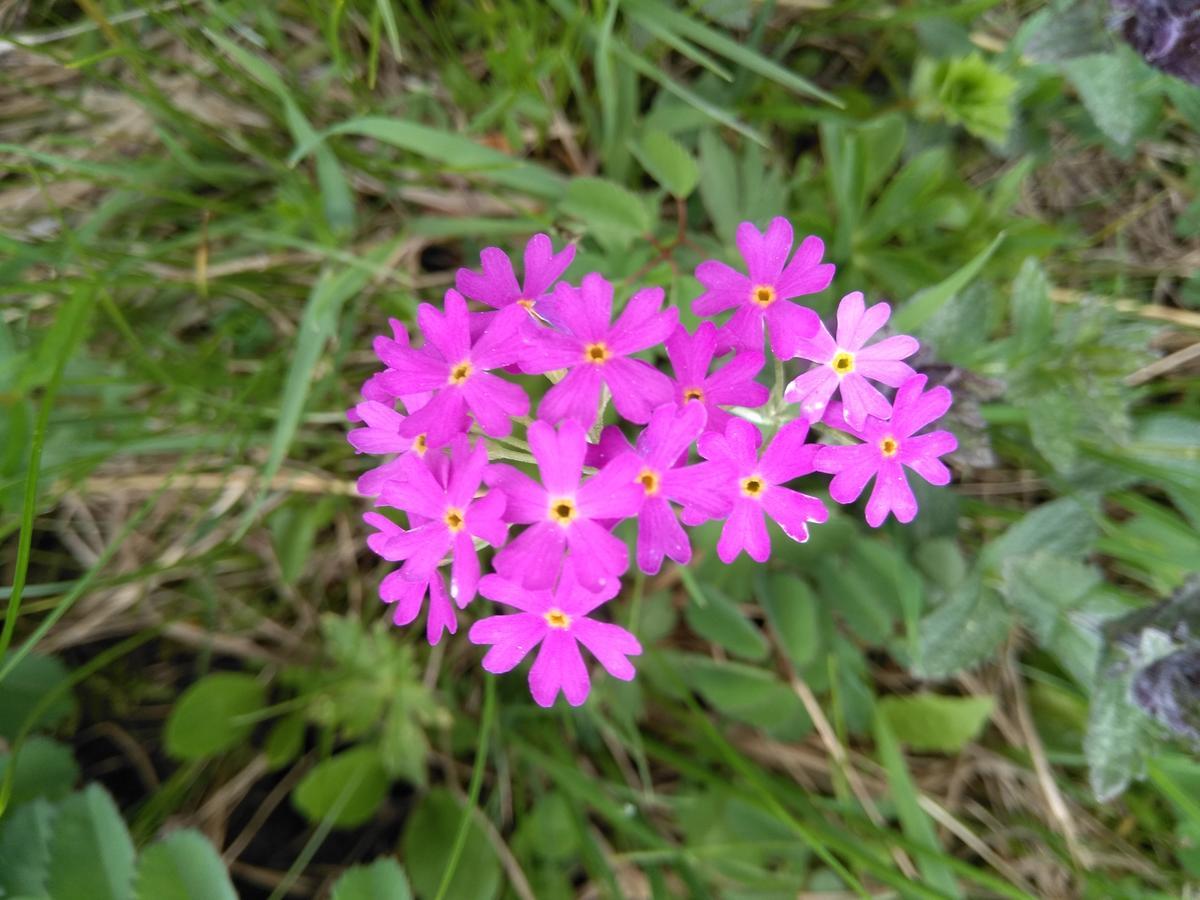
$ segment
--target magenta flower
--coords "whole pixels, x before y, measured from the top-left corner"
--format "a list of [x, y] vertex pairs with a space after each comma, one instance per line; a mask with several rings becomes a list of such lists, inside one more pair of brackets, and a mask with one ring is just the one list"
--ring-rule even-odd
[[762, 350], [764, 321], [768, 329], [771, 348], [776, 355], [785, 359], [792, 357], [799, 342], [812, 336], [821, 323], [816, 313], [804, 306], [788, 302], [791, 298], [820, 292], [830, 285], [835, 269], [832, 264], [821, 264], [825, 244], [819, 237], [811, 236], [804, 239], [789, 264], [793, 240], [792, 226], [785, 218], [777, 217], [772, 220], [766, 233], [760, 233], [750, 222], [743, 222], [737, 229], [736, 242], [749, 272], [744, 274], [717, 260], [701, 262], [694, 274], [706, 290], [694, 301], [693, 310], [699, 316], [712, 316], [728, 309], [736, 310], [720, 332], [725, 345], [747, 350]]
[[389, 368], [379, 379], [384, 388], [395, 392], [434, 391], [432, 399], [400, 424], [401, 433], [410, 437], [424, 433], [431, 448], [441, 446], [463, 431], [464, 416], [468, 409], [485, 434], [501, 437], [511, 434], [511, 418], [529, 413], [528, 396], [520, 386], [501, 379], [488, 371], [514, 362], [521, 353], [520, 326], [523, 316], [505, 311], [493, 317], [478, 338], [472, 339], [466, 300], [456, 290], [446, 292], [444, 315], [427, 303], [418, 308], [418, 323], [427, 343], [420, 351], [397, 346], [387, 348], [383, 358]]
[[572, 706], [582, 705], [590, 691], [590, 679], [578, 645], [583, 644], [610, 675], [621, 680], [630, 681], [636, 672], [628, 657], [639, 655], [643, 650], [634, 635], [617, 625], [597, 621], [588, 615], [616, 595], [620, 585], [615, 579], [600, 593], [589, 592], [576, 579], [572, 564], [564, 567], [556, 588], [534, 590], [497, 575], [486, 575], [480, 583], [480, 590], [486, 597], [516, 609], [518, 613], [492, 616], [475, 622], [468, 633], [473, 644], [491, 645], [482, 662], [483, 668], [497, 675], [512, 670], [535, 647], [541, 645], [529, 676], [529, 686], [534, 700], [542, 707], [552, 707], [560, 690]]
[[544, 234], [536, 234], [528, 241], [524, 253], [524, 283], [518, 284], [509, 256], [496, 247], [485, 248], [480, 255], [482, 274], [461, 267], [456, 274], [456, 288], [466, 297], [499, 310], [517, 303], [531, 312], [572, 262], [575, 254], [575, 245], [567, 245], [559, 254], [554, 253], [550, 238]]
[[634, 479], [644, 494], [638, 515], [637, 560], [639, 567], [648, 574], [655, 574], [660, 570], [664, 555], [681, 564], [689, 563], [692, 553], [690, 543], [671, 506], [670, 501], [682, 504], [702, 503], [704, 487], [693, 477], [696, 466], [686, 466], [688, 449], [705, 428], [705, 411], [698, 402], [682, 407], [664, 405], [655, 410], [647, 427], [638, 438], [636, 451], [617, 427], [611, 425], [603, 431], [597, 454], [612, 459], [631, 452], [641, 461]]
[[673, 399], [681, 405], [700, 403], [707, 412], [707, 430], [723, 431], [731, 416], [720, 407], [727, 406], [755, 408], [763, 405], [770, 398], [767, 387], [753, 380], [764, 364], [764, 355], [757, 350], [737, 353], [724, 365], [710, 375], [708, 371], [717, 348], [718, 338], [716, 326], [710, 322], [702, 322], [692, 336], [681, 325], [667, 340], [666, 349], [675, 374]]
[[927, 380], [924, 375], [914, 375], [900, 386], [891, 409], [890, 422], [869, 416], [861, 430], [844, 423], [837, 408], [831, 408], [826, 418], [829, 423], [850, 433], [865, 443], [852, 446], [823, 446], [815, 459], [816, 470], [835, 475], [830, 484], [830, 494], [838, 503], [847, 504], [856, 500], [873, 476], [876, 482], [866, 507], [866, 521], [873, 527], [879, 527], [891, 512], [902, 524], [912, 521], [919, 509], [904, 472], [905, 465], [932, 485], [946, 485], [951, 473], [938, 457], [956, 450], [957, 442], [953, 434], [943, 430], [920, 435], [914, 433], [945, 414], [951, 403], [951, 392], [942, 385], [922, 394]]
[[384, 603], [394, 604], [393, 623], [398, 626], [406, 626], [412, 623], [420, 613], [426, 593], [430, 596], [429, 609], [426, 625], [426, 640], [433, 646], [439, 642], [444, 631], [455, 634], [457, 630], [457, 620], [454, 608], [450, 601], [442, 575], [436, 571], [427, 579], [415, 581], [404, 578], [399, 571], [394, 571], [384, 578], [380, 586], [380, 596]]
[[890, 415], [890, 404], [867, 379], [872, 379], [896, 388], [914, 374], [913, 369], [901, 360], [914, 354], [920, 348], [917, 339], [907, 335], [894, 335], [870, 346], [863, 346], [890, 318], [890, 305], [881, 302], [867, 309], [861, 291], [844, 296], [838, 307], [836, 342], [822, 323], [813, 339], [801, 343], [797, 356], [819, 364], [792, 381], [785, 391], [785, 400], [800, 404], [806, 418], [811, 421], [820, 420], [834, 393], [840, 389], [844, 418], [854, 429], [861, 429], [867, 415], [885, 419]]
[[[419, 434], [414, 437], [402, 435], [400, 429], [406, 417], [389, 406], [379, 401], [366, 400], [352, 409], [352, 420], [363, 423], [363, 427], [352, 429], [348, 434], [348, 440], [358, 453], [379, 454], [413, 454], [419, 457], [424, 456], [427, 448], [425, 435]], [[366, 497], [378, 495], [387, 481], [400, 476], [400, 459], [393, 459], [362, 474], [357, 483], [357, 490]]]
[[817, 498], [783, 487], [785, 483], [813, 471], [813, 457], [819, 447], [805, 444], [809, 422], [797, 420], [784, 425], [759, 459], [762, 435], [756, 426], [740, 418], [732, 418], [724, 433], [706, 432], [698, 442], [699, 453], [710, 462], [700, 465], [706, 486], [720, 505], [718, 514], [695, 504], [684, 506], [683, 521], [690, 525], [727, 515], [717, 547], [719, 558], [728, 565], [744, 550], [757, 562], [765, 562], [770, 554], [770, 544], [764, 514], [778, 523], [788, 537], [801, 542], [808, 540], [808, 522], [826, 522], [828, 513], [823, 503]]
[[654, 407], [670, 401], [671, 387], [667, 377], [643, 361], [631, 359], [630, 355], [662, 343], [677, 325], [677, 309], [661, 310], [665, 292], [660, 288], [645, 288], [634, 294], [615, 323], [611, 325], [613, 284], [593, 272], [585, 276], [579, 288], [560, 283], [553, 296], [557, 328], [541, 328], [524, 333], [529, 346], [521, 360], [523, 370], [532, 374], [568, 369], [568, 374], [548, 391], [539, 407], [539, 417], [554, 423], [570, 418], [589, 428], [597, 419], [602, 386], [607, 385], [618, 414], [638, 424], [647, 422]]
[[411, 529], [406, 531], [377, 513], [366, 513], [367, 521], [381, 530], [368, 538], [368, 545], [379, 555], [391, 561], [405, 560], [399, 575], [411, 581], [427, 581], [449, 552], [452, 556], [450, 593], [461, 609], [474, 598], [480, 575], [480, 565], [474, 541], [475, 537], [493, 546], [503, 545], [507, 535], [507, 526], [503, 518], [505, 501], [503, 493], [492, 491], [476, 499], [488, 461], [486, 448], [481, 441], [472, 449], [467, 438], [461, 437], [452, 447], [448, 478], [441, 482], [420, 457], [411, 454], [400, 458], [398, 477], [384, 485], [381, 504], [409, 513]]
[[528, 427], [528, 441], [541, 473], [543, 485], [509, 465], [491, 465], [485, 475], [489, 484], [503, 492], [507, 499], [505, 518], [510, 523], [526, 523], [530, 526], [494, 558], [495, 568], [507, 577], [513, 577], [532, 588], [549, 588], [558, 574], [565, 548], [574, 562], [575, 578], [590, 590], [598, 590], [617, 581], [629, 566], [626, 544], [614, 536], [601, 522], [622, 519], [637, 513], [644, 491], [635, 480], [639, 465], [637, 458], [627, 454], [607, 464], [599, 473], [581, 482], [587, 443], [583, 427], [573, 420], [563, 421], [557, 433], [548, 423], [538, 420]]
[[[397, 400], [401, 401], [407, 410], [411, 412], [423, 406], [432, 396], [430, 392], [407, 392], [401, 395], [394, 394], [385, 385], [382, 379], [386, 373], [386, 369], [370, 376], [364, 383], [361, 390], [364, 400], [373, 400], [393, 407]], [[377, 356], [382, 361], [395, 350], [410, 348], [410, 338], [405, 324], [398, 319], [389, 318], [389, 324], [393, 333], [391, 338], [381, 335], [374, 337], [373, 348]]]

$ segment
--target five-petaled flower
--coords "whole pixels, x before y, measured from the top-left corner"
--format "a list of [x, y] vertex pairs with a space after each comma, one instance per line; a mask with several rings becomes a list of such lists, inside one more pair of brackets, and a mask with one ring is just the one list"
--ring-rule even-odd
[[821, 418], [834, 393], [840, 391], [845, 419], [853, 428], [861, 428], [867, 415], [885, 419], [891, 406], [886, 399], [867, 379], [872, 379], [896, 388], [914, 374], [913, 369], [902, 360], [916, 353], [920, 344], [909, 335], [895, 335], [869, 346], [863, 346], [889, 320], [891, 308], [887, 303], [878, 303], [866, 309], [862, 292], [852, 292], [844, 297], [838, 306], [836, 340], [822, 324], [814, 337], [801, 343], [797, 356], [819, 364], [790, 382], [785, 392], [785, 400], [800, 404], [804, 416], [811, 422]]
[[707, 430], [722, 431], [732, 416], [721, 407], [728, 406], [755, 408], [767, 403], [769, 390], [754, 379], [765, 363], [762, 352], [755, 350], [739, 352], [712, 373], [708, 372], [718, 345], [717, 327], [710, 322], [701, 322], [693, 336], [681, 326], [666, 340], [666, 351], [674, 371], [674, 401], [680, 405], [699, 404], [707, 411]]
[[821, 292], [831, 283], [835, 266], [821, 262], [824, 251], [824, 242], [816, 236], [805, 237], [788, 263], [793, 243], [793, 228], [786, 219], [779, 217], [772, 220], [764, 235], [749, 222], [742, 223], [736, 231], [736, 242], [749, 272], [744, 274], [719, 261], [713, 260], [701, 262], [694, 275], [706, 290], [694, 301], [693, 310], [697, 315], [710, 316], [729, 309], [736, 311], [722, 329], [723, 346], [755, 350], [762, 350], [764, 322], [768, 330], [771, 349], [780, 359], [792, 358], [800, 341], [812, 337], [821, 322], [810, 308], [789, 302], [792, 298]]
[[572, 564], [566, 564], [553, 591], [548, 588], [532, 590], [522, 584], [497, 575], [486, 575], [479, 586], [484, 596], [515, 609], [517, 613], [492, 616], [473, 623], [468, 636], [472, 644], [491, 645], [481, 664], [487, 671], [498, 674], [510, 671], [533, 649], [541, 645], [528, 677], [533, 699], [544, 708], [552, 706], [560, 690], [572, 706], [582, 705], [590, 691], [590, 679], [578, 645], [583, 644], [613, 678], [629, 681], [636, 672], [628, 657], [642, 653], [640, 642], [628, 631], [614, 624], [597, 621], [589, 614], [616, 595], [619, 585], [615, 579], [598, 592], [589, 591], [578, 582]]
[[729, 564], [744, 550], [757, 562], [765, 562], [770, 556], [770, 542], [766, 525], [766, 516], [776, 521], [791, 539], [802, 542], [808, 540], [808, 523], [825, 523], [828, 513], [821, 500], [783, 486], [788, 482], [813, 471], [813, 458], [818, 448], [805, 443], [808, 429], [807, 420], [796, 420], [785, 425], [759, 458], [762, 435], [759, 429], [748, 421], [735, 418], [729, 422], [724, 433], [706, 432], [698, 441], [698, 451], [709, 462], [697, 466], [713, 507], [695, 503], [685, 507], [682, 520], [689, 525], [727, 516], [717, 547], [718, 557]]
[[699, 403], [681, 407], [663, 405], [654, 412], [649, 425], [640, 433], [635, 449], [615, 425], [604, 429], [597, 448], [596, 458], [613, 459], [632, 452], [640, 462], [635, 478], [644, 495], [638, 512], [637, 563], [646, 574], [657, 574], [665, 556], [681, 564], [689, 563], [692, 552], [690, 543], [671, 506], [671, 502], [682, 504], [703, 502], [704, 487], [693, 476], [697, 466], [686, 466], [688, 450], [705, 428], [705, 411]]
[[524, 314], [520, 309], [507, 309], [492, 318], [481, 334], [472, 339], [466, 300], [454, 290], [446, 292], [444, 314], [427, 303], [418, 308], [418, 322], [427, 342], [420, 350], [396, 346], [388, 348], [382, 357], [389, 369], [378, 378], [384, 387], [398, 394], [419, 391], [433, 391], [430, 401], [410, 415], [399, 429], [405, 435], [425, 434], [430, 447], [442, 446], [463, 431], [464, 414], [468, 409], [484, 433], [501, 438], [511, 433], [513, 416], [525, 416], [529, 410], [528, 395], [519, 385], [503, 380], [488, 371], [513, 363], [522, 353], [518, 335]]
[[544, 234], [535, 234], [525, 246], [523, 281], [518, 284], [509, 255], [494, 247], [485, 248], [480, 255], [482, 273], [461, 267], [456, 274], [456, 288], [464, 296], [496, 309], [502, 309], [517, 303], [527, 310], [542, 313], [539, 303], [571, 263], [575, 254], [575, 246], [569, 244], [555, 255], [550, 238]]
[[637, 512], [645, 492], [635, 479], [640, 465], [636, 456], [627, 453], [611, 461], [594, 476], [581, 481], [587, 443], [583, 427], [573, 420], [565, 420], [557, 430], [540, 419], [528, 427], [528, 441], [542, 478], [541, 485], [514, 467], [496, 463], [485, 474], [489, 484], [506, 494], [505, 519], [511, 523], [528, 524], [528, 528], [505, 547], [493, 560], [496, 570], [534, 588], [546, 588], [554, 583], [566, 550], [578, 580], [590, 590], [608, 588], [628, 569], [628, 553], [625, 543], [613, 535], [603, 522], [626, 518]]
[[585, 276], [579, 288], [560, 283], [553, 294], [554, 316], [559, 327], [525, 330], [529, 350], [522, 359], [523, 371], [533, 374], [568, 369], [567, 375], [547, 392], [538, 409], [539, 417], [554, 424], [570, 417], [588, 428], [597, 420], [602, 388], [607, 385], [617, 412], [623, 417], [637, 423], [646, 423], [655, 407], [670, 400], [670, 383], [666, 376], [643, 361], [629, 358], [633, 354], [662, 343], [677, 325], [677, 309], [661, 310], [665, 292], [660, 288], [647, 288], [634, 293], [616, 322], [611, 324], [614, 285], [595, 273]]
[[951, 433], [943, 430], [917, 435], [918, 431], [942, 416], [951, 404], [951, 393], [945, 386], [937, 386], [925, 393], [926, 375], [914, 375], [900, 386], [892, 406], [890, 419], [868, 418], [860, 430], [847, 425], [834, 404], [826, 415], [826, 422], [848, 432], [864, 443], [851, 446], [823, 446], [814, 461], [817, 471], [833, 474], [829, 494], [839, 503], [847, 504], [856, 500], [873, 476], [875, 483], [866, 507], [866, 521], [873, 527], [879, 527], [891, 512], [902, 524], [912, 521], [919, 509], [903, 469], [907, 466], [932, 485], [946, 485], [950, 479], [950, 471], [938, 458], [957, 449], [957, 441]]
[[403, 530], [379, 513], [368, 513], [368, 521], [381, 530], [368, 539], [369, 546], [384, 559], [394, 561], [405, 560], [399, 575], [413, 581], [427, 580], [448, 554], [452, 553], [451, 594], [461, 609], [474, 598], [480, 575], [480, 565], [474, 541], [476, 537], [493, 546], [503, 545], [507, 535], [507, 525], [503, 517], [505, 498], [500, 492], [492, 491], [476, 498], [488, 460], [486, 447], [480, 441], [473, 449], [466, 437], [459, 437], [452, 448], [449, 471], [443, 484], [421, 458], [410, 454], [399, 459], [400, 475], [384, 487], [380, 500], [381, 505], [403, 510], [410, 516], [410, 530]]

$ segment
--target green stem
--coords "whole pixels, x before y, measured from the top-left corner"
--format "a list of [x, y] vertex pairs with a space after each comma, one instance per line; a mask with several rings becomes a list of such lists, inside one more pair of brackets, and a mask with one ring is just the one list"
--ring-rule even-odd
[[487, 759], [489, 736], [494, 716], [495, 704], [495, 677], [486, 677], [485, 682], [485, 696], [478, 744], [469, 789], [468, 800], [436, 895], [434, 900], [443, 900], [446, 896], [463, 852], [471, 823], [471, 819], [477, 806]]

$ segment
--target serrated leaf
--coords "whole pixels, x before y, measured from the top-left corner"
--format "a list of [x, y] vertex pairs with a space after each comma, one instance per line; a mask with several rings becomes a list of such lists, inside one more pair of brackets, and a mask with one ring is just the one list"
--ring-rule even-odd
[[[6, 677], [0, 690], [0, 736], [11, 741], [16, 738], [26, 720], [36, 709], [43, 697], [58, 689], [69, 677], [66, 667], [58, 658], [31, 653], [25, 656]], [[69, 692], [64, 692], [60, 698], [51, 702], [33, 725], [48, 728], [52, 727], [70, 714], [73, 708], [73, 698]]]
[[943, 679], [976, 665], [987, 659], [1008, 633], [1012, 625], [1013, 616], [999, 596], [991, 589], [981, 589], [977, 583], [971, 581], [958, 590], [950, 600], [922, 619], [919, 625], [919, 654], [914, 666], [916, 673], [922, 678]]
[[216, 850], [207, 838], [198, 831], [186, 829], [173, 832], [144, 851], [138, 865], [136, 884], [136, 900], [238, 900], [225, 866]]
[[293, 792], [292, 801], [296, 808], [312, 822], [319, 823], [331, 816], [334, 827], [347, 828], [359, 826], [372, 816], [385, 797], [389, 786], [389, 781], [376, 747], [365, 745], [352, 748], [322, 761], [306, 774]]
[[570, 180], [560, 206], [561, 211], [581, 221], [601, 238], [609, 238], [623, 246], [628, 246], [634, 239], [644, 235], [651, 230], [652, 222], [645, 205], [638, 197], [620, 185], [601, 178], [591, 177], [580, 177]]
[[989, 696], [958, 697], [927, 693], [903, 696], [889, 696], [879, 700], [879, 711], [898, 740], [916, 750], [955, 753], [960, 751], [980, 734], [987, 723], [994, 708], [994, 699]]
[[1099, 573], [1094, 569], [1076, 560], [1048, 553], [1037, 552], [1026, 557], [1012, 557], [1004, 561], [1001, 567], [1001, 592], [1010, 605], [1024, 618], [1042, 644], [1050, 643], [1062, 622], [1064, 614], [1077, 606], [1101, 581]]
[[354, 866], [347, 871], [334, 883], [329, 900], [411, 900], [412, 895], [404, 870], [394, 858], [382, 857], [367, 865]]
[[663, 131], [652, 129], [643, 134], [641, 140], [630, 145], [630, 149], [648, 174], [661, 186], [674, 196], [681, 199], [688, 197], [696, 188], [699, 178], [699, 166], [688, 151], [675, 139]]
[[912, 222], [912, 210], [917, 207], [940, 186], [951, 167], [949, 151], [943, 146], [934, 146], [923, 151], [908, 161], [887, 186], [867, 214], [861, 228], [860, 238], [864, 243], [874, 245], [883, 243], [903, 226]]
[[[19, 747], [9, 800], [10, 806], [17, 806], [40, 796], [48, 800], [57, 800], [69, 794], [79, 776], [79, 770], [71, 748], [57, 741], [41, 736], [34, 736]], [[12, 759], [11, 753], [0, 754], [0, 782], [6, 777], [7, 769]]]
[[1112, 53], [1095, 53], [1076, 57], [1062, 62], [1062, 69], [1077, 91], [1082, 102], [1098, 128], [1117, 145], [1128, 148], [1142, 134], [1157, 106], [1157, 96], [1149, 89], [1154, 75], [1128, 47], [1119, 47]]
[[1039, 551], [1069, 557], [1083, 556], [1091, 550], [1098, 532], [1095, 505], [1070, 497], [1065, 497], [1037, 507], [1021, 518], [985, 548], [980, 558], [980, 564], [985, 571], [997, 572], [1001, 563], [1009, 557], [1025, 556]]
[[[419, 897], [433, 897], [437, 894], [463, 814], [463, 808], [446, 789], [436, 789], [426, 795], [408, 821], [403, 840], [403, 857], [406, 861], [413, 888]], [[459, 900], [492, 900], [501, 888], [501, 869], [495, 854], [480, 826], [472, 819], [468, 825], [467, 840], [445, 896]]]
[[1019, 347], [1026, 352], [1031, 352], [1043, 347], [1051, 335], [1053, 327], [1053, 311], [1049, 293], [1049, 284], [1045, 273], [1035, 257], [1029, 257], [1024, 262], [1013, 284], [1011, 311], [1013, 328]]
[[82, 791], [66, 798], [59, 806], [50, 846], [47, 891], [52, 900], [131, 900], [133, 893], [134, 863], [134, 846], [120, 812], [110, 795], [100, 785], [92, 784]]
[[39, 799], [10, 809], [0, 823], [0, 896], [11, 897], [29, 896], [44, 897], [49, 862], [50, 844], [56, 811], [48, 801]]
[[221, 672], [202, 677], [184, 692], [170, 713], [165, 727], [165, 746], [168, 753], [177, 760], [195, 760], [218, 754], [229, 749], [247, 738], [255, 724], [244, 718], [259, 711], [265, 704], [265, 688], [253, 677], [243, 673]]

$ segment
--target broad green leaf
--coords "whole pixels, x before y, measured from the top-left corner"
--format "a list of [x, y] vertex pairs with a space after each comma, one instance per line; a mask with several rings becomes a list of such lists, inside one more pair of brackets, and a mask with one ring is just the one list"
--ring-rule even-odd
[[1154, 89], [1156, 80], [1153, 74], [1129, 47], [1117, 47], [1114, 52], [1089, 54], [1063, 61], [1062, 68], [1098, 128], [1116, 144], [1122, 147], [1130, 147], [1156, 116], [1159, 105], [1159, 94]]
[[816, 658], [821, 643], [820, 612], [817, 600], [807, 582], [796, 575], [779, 573], [770, 576], [762, 596], [762, 604], [769, 620], [777, 635], [780, 643], [794, 665], [801, 668], [807, 666]]
[[733, 153], [715, 130], [707, 129], [701, 132], [699, 140], [701, 177], [700, 184], [700, 198], [718, 234], [727, 242], [732, 241], [740, 218], [738, 194], [738, 178], [736, 160]]
[[927, 693], [919, 693], [905, 696], [888, 696], [878, 702], [878, 711], [898, 740], [916, 750], [957, 753], [980, 734], [988, 721], [995, 704], [991, 696], [958, 697]]
[[411, 900], [412, 895], [403, 869], [395, 859], [388, 857], [382, 857], [367, 865], [358, 865], [347, 870], [333, 885], [329, 900]]
[[580, 846], [579, 836], [570, 804], [563, 794], [555, 792], [537, 799], [528, 813], [519, 818], [514, 844], [521, 852], [551, 862], [568, 863], [577, 856]]
[[1011, 309], [1012, 325], [1018, 345], [1024, 352], [1033, 352], [1043, 349], [1053, 330], [1053, 311], [1049, 293], [1049, 284], [1045, 273], [1035, 257], [1029, 257], [1025, 261], [1013, 284]]
[[[23, 744], [19, 745], [9, 802], [11, 806], [17, 806], [38, 797], [50, 800], [59, 800], [71, 791], [80, 774], [71, 748], [55, 740], [35, 735]], [[5, 778], [12, 759], [11, 753], [0, 754], [0, 783]]]
[[699, 179], [699, 166], [689, 152], [676, 140], [665, 132], [651, 129], [645, 132], [640, 141], [630, 144], [630, 148], [644, 169], [660, 185], [677, 198], [687, 198], [695, 189]]
[[684, 568], [680, 571], [691, 598], [685, 609], [685, 618], [692, 630], [702, 637], [723, 647], [734, 655], [755, 661], [765, 659], [769, 651], [769, 646], [760, 629], [744, 615], [735, 603], [720, 591], [714, 588], [702, 588], [695, 577]]
[[1121, 794], [1133, 780], [1142, 776], [1144, 765], [1143, 746], [1148, 719], [1129, 699], [1131, 671], [1115, 672], [1101, 664], [1092, 694], [1084, 748], [1089, 768], [1089, 783], [1098, 802], [1108, 802]]
[[568, 185], [560, 206], [562, 212], [579, 220], [600, 237], [606, 237], [623, 246], [627, 246], [635, 239], [649, 233], [653, 224], [646, 207], [640, 198], [621, 186], [600, 178], [586, 176], [572, 179]]
[[1039, 551], [1069, 557], [1084, 555], [1091, 550], [1098, 532], [1096, 507], [1093, 503], [1070, 497], [1064, 497], [1034, 508], [986, 546], [980, 558], [980, 564], [986, 572], [996, 572], [1004, 560], [1011, 557], [1025, 556]]
[[871, 120], [861, 123], [858, 128], [863, 150], [864, 164], [864, 181], [863, 190], [866, 195], [873, 193], [892, 171], [904, 151], [908, 129], [906, 117], [899, 113], [886, 113]]
[[0, 897], [41, 897], [45, 895], [45, 883], [48, 875], [50, 844], [56, 811], [47, 800], [40, 799], [15, 807], [10, 807], [0, 825]]
[[[0, 737], [13, 741], [30, 715], [34, 712], [43, 697], [60, 688], [70, 678], [66, 668], [58, 658], [31, 653], [25, 656], [11, 671], [0, 686]], [[64, 692], [47, 707], [32, 725], [36, 727], [52, 728], [70, 714], [75, 706], [70, 692]], [[4, 658], [11, 658], [11, 653]]]
[[136, 878], [136, 900], [237, 900], [237, 896], [225, 866], [216, 850], [207, 838], [198, 831], [187, 829], [174, 832], [146, 849], [139, 860]]
[[[466, 136], [397, 118], [368, 116], [343, 122], [326, 131], [325, 136], [352, 134], [372, 138], [408, 151], [431, 161], [442, 171], [474, 176], [519, 191], [547, 199], [560, 197], [565, 183], [561, 175], [538, 165], [519, 160], [477, 142]], [[321, 137], [306, 145], [298, 146], [288, 163], [293, 164], [314, 150]]]
[[1043, 552], [1036, 552], [1028, 556], [1007, 558], [1001, 566], [1002, 581], [1000, 589], [1005, 598], [1030, 626], [1042, 645], [1052, 642], [1056, 631], [1063, 625], [1064, 615], [1078, 606], [1101, 581], [1100, 574], [1094, 569], [1074, 559]]
[[874, 736], [880, 760], [886, 774], [896, 812], [905, 835], [911, 840], [935, 852], [930, 855], [921, 854], [916, 860], [926, 883], [948, 897], [957, 898], [962, 896], [955, 878], [940, 856], [945, 852], [938, 839], [934, 824], [920, 805], [919, 795], [887, 715], [881, 706], [877, 707], [874, 722]]
[[306, 725], [304, 714], [298, 713], [286, 716], [277, 721], [268, 734], [264, 747], [264, 753], [272, 769], [278, 769], [296, 759], [303, 747]]
[[966, 287], [979, 273], [1005, 238], [1005, 232], [1000, 232], [988, 246], [954, 273], [938, 284], [919, 291], [893, 315], [892, 326], [899, 331], [911, 331], [917, 329], [938, 311], [952, 298]]
[[120, 812], [109, 794], [96, 783], [66, 798], [59, 806], [50, 845], [47, 890], [51, 900], [132, 900], [135, 850]]
[[334, 827], [345, 828], [356, 827], [369, 819], [384, 800], [389, 786], [389, 782], [377, 749], [368, 745], [361, 745], [345, 751], [322, 761], [306, 774], [293, 792], [292, 799], [296, 808], [312, 822], [319, 823], [331, 814]]
[[[436, 895], [449, 859], [463, 813], [461, 806], [446, 789], [435, 789], [424, 797], [408, 822], [403, 839], [403, 855], [413, 887], [418, 896], [432, 898]], [[501, 889], [501, 870], [499, 862], [481, 827], [471, 818], [464, 848], [446, 895], [455, 900], [492, 900]]]
[[688, 654], [669, 654], [670, 663], [688, 686], [697, 691], [718, 710], [731, 718], [777, 733], [785, 733], [790, 740], [802, 737], [811, 730], [811, 722], [799, 698], [791, 688], [772, 673], [758, 667], [737, 663], [716, 661], [703, 656]]
[[205, 676], [188, 688], [175, 704], [167, 720], [164, 737], [166, 750], [174, 758], [180, 760], [196, 760], [224, 752], [247, 738], [255, 724], [245, 718], [262, 709], [266, 701], [265, 688], [252, 676], [240, 673], [220, 672]]
[[934, 679], [947, 678], [984, 661], [1007, 635], [1013, 624], [1013, 616], [1001, 598], [992, 589], [983, 589], [973, 581], [965, 584], [944, 604], [922, 619], [919, 625], [919, 656], [914, 662], [914, 670], [920, 677]]

